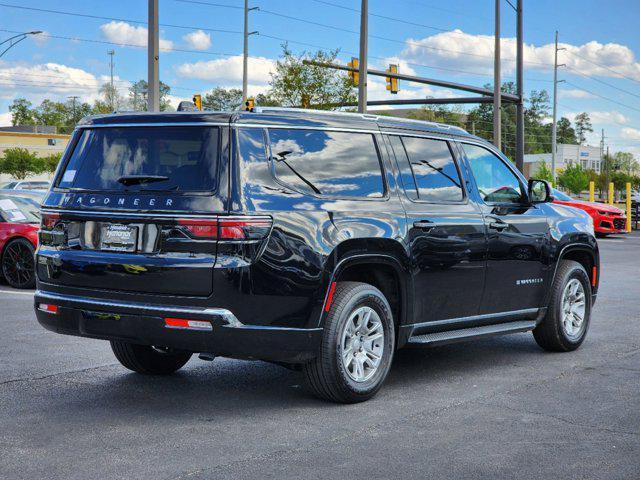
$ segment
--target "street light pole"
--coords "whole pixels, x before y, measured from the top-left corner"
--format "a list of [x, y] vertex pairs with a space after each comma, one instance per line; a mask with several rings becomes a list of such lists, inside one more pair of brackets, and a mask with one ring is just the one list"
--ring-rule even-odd
[[147, 111], [156, 112], [160, 110], [159, 68], [159, 49], [158, 0], [148, 0], [148, 74], [147, 97]]
[[493, 143], [497, 149], [501, 149], [501, 68], [500, 27], [500, 4], [501, 0], [495, 0], [495, 27], [494, 50], [494, 84], [493, 107]]
[[358, 96], [358, 113], [366, 113], [367, 109], [367, 66], [368, 44], [368, 0], [362, 0], [361, 5], [360, 45], [359, 52], [359, 73]]
[[9, 44], [0, 54], [1, 58], [7, 51], [18, 43], [22, 41], [30, 35], [37, 35], [43, 33], [42, 31], [31, 31], [15, 35], [1, 42], [0, 41], [0, 46], [8, 42]]

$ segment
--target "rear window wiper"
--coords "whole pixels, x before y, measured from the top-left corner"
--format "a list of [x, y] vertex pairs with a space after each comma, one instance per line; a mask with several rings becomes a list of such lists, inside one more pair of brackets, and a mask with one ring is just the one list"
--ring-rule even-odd
[[122, 184], [126, 186], [165, 181], [170, 178], [166, 176], [156, 175], [128, 175], [120, 177], [117, 181]]

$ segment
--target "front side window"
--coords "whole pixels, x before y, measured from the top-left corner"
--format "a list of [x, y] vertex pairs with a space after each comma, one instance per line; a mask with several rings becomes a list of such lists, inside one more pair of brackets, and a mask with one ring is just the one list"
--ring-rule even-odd
[[523, 195], [522, 187], [518, 178], [499, 157], [487, 149], [479, 146], [468, 144], [462, 144], [470, 165], [471, 169], [481, 196], [484, 201], [488, 203], [521, 203]]
[[282, 129], [269, 129], [269, 136], [271, 155], [276, 177], [282, 182], [302, 193], [335, 197], [379, 198], [384, 197], [384, 186], [380, 161], [373, 134], [329, 131]]
[[[406, 155], [400, 155], [399, 162], [403, 163], [408, 160], [410, 169], [413, 175], [418, 198], [420, 201], [433, 202], [457, 202], [463, 200], [463, 192], [460, 177], [452, 154], [446, 141], [413, 137], [402, 137], [401, 139]], [[405, 188], [409, 175], [405, 172], [402, 176]], [[408, 171], [407, 167], [400, 165], [400, 171]], [[408, 192], [411, 199], [413, 187]], [[396, 151], [399, 147], [394, 146], [394, 152], [398, 155]]]
[[208, 127], [131, 127], [83, 129], [57, 187], [99, 191], [103, 190], [132, 191], [212, 191], [217, 186], [219, 129]]

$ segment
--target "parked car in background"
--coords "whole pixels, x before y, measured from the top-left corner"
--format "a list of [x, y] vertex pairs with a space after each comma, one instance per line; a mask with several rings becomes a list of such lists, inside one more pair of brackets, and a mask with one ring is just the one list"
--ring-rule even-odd
[[13, 190], [40, 190], [44, 191], [49, 190], [50, 182], [46, 181], [36, 181], [24, 180], [22, 181], [14, 181], [3, 184], [0, 189]]
[[554, 203], [574, 207], [583, 210], [589, 214], [593, 220], [595, 233], [600, 236], [611, 234], [626, 233], [626, 215], [624, 211], [616, 207], [603, 203], [595, 202], [591, 202], [575, 199], [556, 189], [553, 189]]
[[37, 244], [37, 233], [39, 229], [40, 217], [39, 209], [43, 194], [31, 191], [11, 190], [0, 190], [0, 277], [4, 278], [8, 284], [15, 288], [31, 288], [35, 285], [34, 254]]

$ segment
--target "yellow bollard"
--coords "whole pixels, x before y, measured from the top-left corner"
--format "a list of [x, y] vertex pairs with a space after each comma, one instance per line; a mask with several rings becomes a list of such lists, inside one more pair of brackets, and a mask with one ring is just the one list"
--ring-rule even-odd
[[614, 186], [613, 182], [610, 182], [609, 185], [608, 199], [608, 203], [609, 205], [613, 205], [614, 201]]
[[594, 181], [590, 181], [589, 184], [589, 202], [594, 202], [595, 200], [595, 183]]
[[630, 233], [632, 229], [632, 225], [631, 198], [631, 183], [627, 181], [626, 186], [626, 212], [627, 216], [626, 223], [626, 231]]

